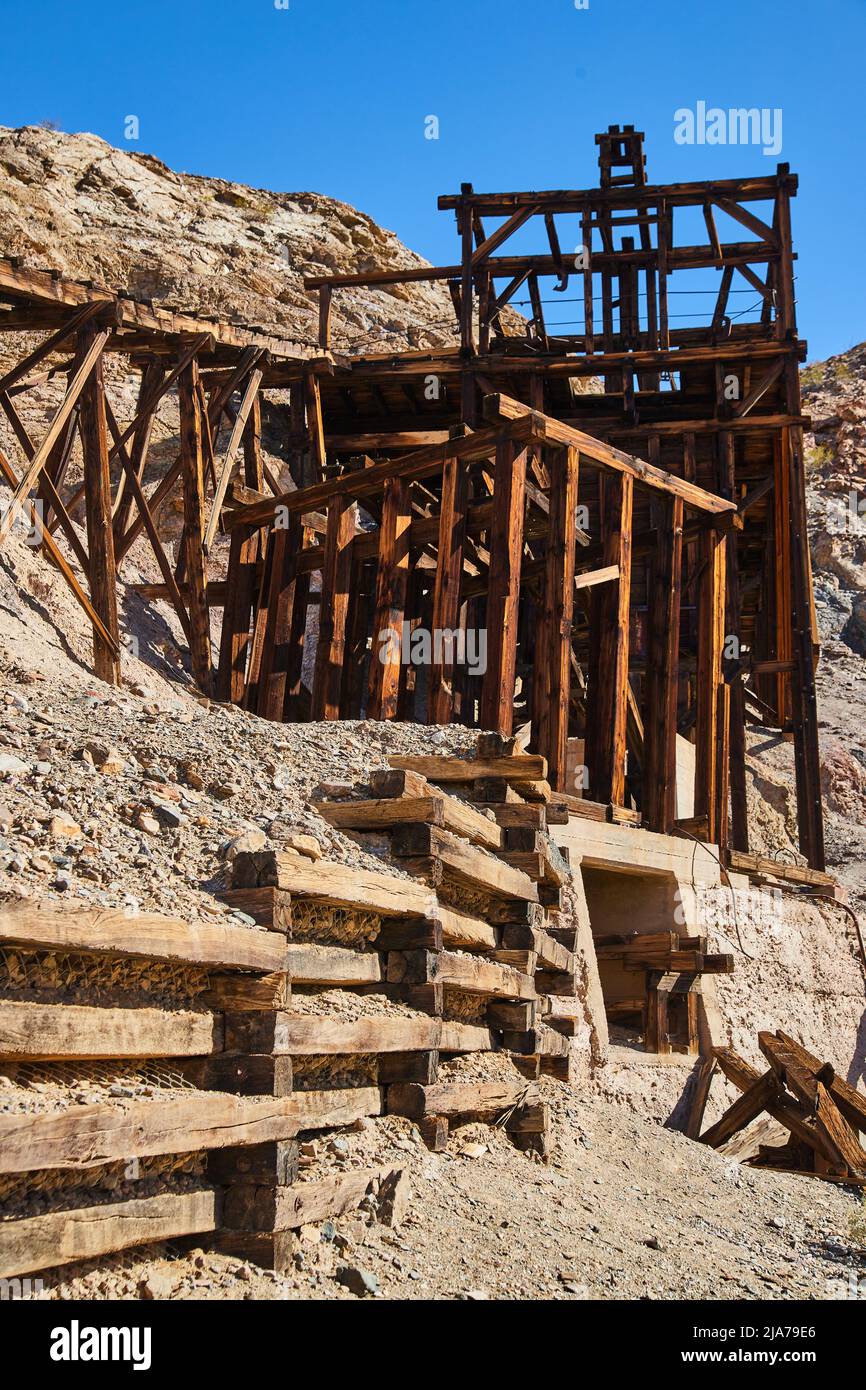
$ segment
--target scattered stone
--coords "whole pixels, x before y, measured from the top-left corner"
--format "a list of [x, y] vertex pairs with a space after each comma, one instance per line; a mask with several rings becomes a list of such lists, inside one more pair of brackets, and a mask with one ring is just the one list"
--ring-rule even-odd
[[120, 775], [124, 770], [126, 765], [123, 757], [116, 747], [97, 742], [92, 742], [87, 744], [85, 751], [88, 753], [93, 764], [103, 775]]
[[311, 835], [296, 833], [290, 836], [287, 843], [289, 848], [299, 854], [312, 860], [319, 860], [322, 856], [322, 848], [318, 841]]
[[82, 828], [77, 822], [62, 813], [53, 815], [49, 823], [49, 833], [53, 838], [74, 839], [82, 835]]
[[384, 1225], [394, 1228], [401, 1226], [409, 1210], [412, 1194], [411, 1184], [406, 1170], [396, 1169], [382, 1180], [379, 1196], [379, 1219]]
[[381, 1291], [378, 1279], [374, 1273], [353, 1266], [344, 1265], [338, 1268], [336, 1272], [336, 1280], [359, 1297], [374, 1297], [379, 1295]]
[[224, 857], [230, 862], [240, 853], [254, 853], [266, 848], [268, 844], [268, 838], [263, 830], [253, 829], [242, 834], [229, 844]]
[[13, 775], [30, 772], [31, 770], [31, 764], [22, 760], [11, 754], [0, 754], [0, 774]]
[[227, 800], [231, 799], [239, 794], [241, 790], [239, 784], [228, 782], [215, 782], [208, 787], [208, 791], [211, 796], [218, 800]]
[[171, 1298], [174, 1291], [174, 1284], [172, 1280], [164, 1275], [155, 1272], [148, 1275], [138, 1286], [138, 1291], [141, 1298], [145, 1300], [163, 1300]]
[[134, 817], [134, 823], [137, 828], [146, 834], [153, 836], [159, 836], [161, 832], [161, 828], [159, 820], [148, 811], [143, 808], [139, 808]]
[[461, 1147], [459, 1151], [461, 1156], [472, 1159], [478, 1159], [488, 1152], [488, 1145], [475, 1142], [468, 1142]]

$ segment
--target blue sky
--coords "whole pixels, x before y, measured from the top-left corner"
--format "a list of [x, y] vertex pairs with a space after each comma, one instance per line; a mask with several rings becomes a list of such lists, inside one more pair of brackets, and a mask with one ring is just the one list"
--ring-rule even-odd
[[[794, 210], [800, 329], [816, 359], [866, 340], [866, 282], [860, 262], [866, 218], [866, 182], [861, 171], [866, 0], [727, 0], [723, 6], [666, 5], [660, 0], [591, 0], [583, 11], [571, 0], [289, 0], [285, 10], [270, 0], [41, 0], [6, 3], [0, 73], [0, 123], [13, 126], [51, 120], [67, 131], [90, 130], [115, 144], [154, 154], [178, 170], [224, 177], [281, 191], [312, 190], [336, 196], [365, 210], [432, 261], [457, 260], [453, 218], [436, 210], [436, 196], [471, 180], [478, 190], [591, 186], [597, 178], [594, 133], [614, 121], [646, 130], [649, 180], [661, 182], [773, 172], [778, 159], [788, 162], [802, 179]], [[704, 100], [708, 106], [782, 109], [782, 154], [767, 157], [754, 146], [682, 146], [673, 140], [675, 110]], [[133, 113], [141, 122], [138, 142], [124, 141], [124, 119]], [[439, 117], [439, 140], [424, 139], [425, 116]]]

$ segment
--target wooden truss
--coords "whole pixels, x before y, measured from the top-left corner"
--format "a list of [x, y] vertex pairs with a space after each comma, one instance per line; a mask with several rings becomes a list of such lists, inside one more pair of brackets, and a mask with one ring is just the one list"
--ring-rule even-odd
[[[0, 403], [25, 458], [18, 468], [0, 454], [12, 501], [0, 526], [1, 545], [20, 510], [44, 504], [46, 557], [61, 568], [93, 624], [96, 668], [107, 679], [119, 679], [115, 574], [140, 537], [148, 538], [162, 577], [140, 591], [172, 604], [188, 643], [193, 676], [202, 689], [272, 719], [396, 718], [441, 723], [454, 719], [505, 734], [529, 724], [531, 750], [546, 757], [555, 790], [571, 794], [569, 752], [583, 740], [584, 799], [668, 833], [677, 825], [677, 735], [695, 746], [694, 830], [728, 850], [746, 852], [745, 727], [753, 721], [794, 742], [801, 849], [814, 869], [824, 868], [814, 674], [817, 645], [806, 536], [798, 363], [807, 351], [795, 328], [790, 210], [797, 180], [784, 165], [765, 178], [656, 186], [646, 183], [642, 136], [628, 127], [598, 136], [600, 187], [580, 191], [480, 194], [468, 184], [439, 203], [456, 214], [461, 258], [452, 265], [312, 278], [305, 283], [319, 298], [319, 348], [280, 341], [249, 326], [216, 324], [0, 261], [0, 326], [47, 330], [46, 340], [0, 380]], [[452, 342], [400, 354], [346, 356], [333, 341], [333, 296], [353, 284], [377, 291], [424, 281], [448, 284], [455, 310]], [[154, 487], [145, 478], [155, 410], [171, 391], [179, 403], [179, 455]], [[135, 419], [119, 425], [101, 379], [105, 353], [120, 351], [143, 374]], [[14, 401], [36, 383], [66, 379], [66, 391], [42, 443], [30, 440]], [[669, 308], [684, 274], [697, 269], [719, 276], [707, 321], [681, 326]], [[276, 478], [261, 456], [262, 403], [281, 430], [292, 487]], [[178, 562], [168, 557], [156, 520], [173, 495], [181, 499], [185, 533]], [[64, 483], [75, 431], [83, 439], [84, 478], [71, 493]], [[675, 232], [688, 209], [696, 209], [708, 240], [681, 244]], [[575, 333], [545, 318], [546, 303], [579, 303]], [[511, 238], [541, 229], [541, 251], [509, 255]], [[70, 518], [81, 503], [87, 519], [86, 550]], [[528, 297], [525, 320], [512, 313], [519, 293]], [[737, 288], [746, 293], [747, 310], [733, 308]], [[212, 633], [212, 614], [221, 607], [222, 632]]]

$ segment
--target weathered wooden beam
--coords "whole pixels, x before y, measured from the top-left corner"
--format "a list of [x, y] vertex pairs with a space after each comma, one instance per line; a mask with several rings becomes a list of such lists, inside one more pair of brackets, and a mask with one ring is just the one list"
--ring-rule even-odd
[[83, 364], [93, 358], [91, 367], [82, 385], [80, 426], [82, 442], [91, 599], [116, 646], [105, 644], [99, 629], [93, 628], [94, 668], [99, 678], [113, 685], [120, 685], [119, 632], [114, 545], [111, 510], [111, 487], [109, 469], [106, 406], [101, 357], [105, 334], [86, 326], [80, 334], [80, 353]]
[[517, 645], [517, 625], [524, 522], [527, 451], [510, 442], [498, 445], [496, 452], [496, 472], [490, 542], [491, 557], [487, 605], [487, 668], [483, 679], [480, 720], [483, 727], [510, 735], [512, 728]]
[[375, 605], [368, 679], [367, 719], [392, 719], [396, 716], [403, 649], [403, 629], [409, 572], [409, 542], [411, 518], [408, 484], [403, 479], [395, 478], [386, 482], [380, 523]]
[[717, 844], [726, 831], [728, 762], [727, 753], [729, 692], [723, 678], [723, 655], [725, 639], [726, 592], [726, 538], [709, 527], [700, 538], [700, 557], [703, 566], [698, 583], [698, 634], [695, 791], [694, 815], [707, 817], [709, 841]]
[[603, 487], [604, 561], [619, 568], [619, 581], [592, 590], [591, 627], [591, 646], [587, 722], [587, 759], [591, 795], [594, 800], [621, 806], [625, 805], [626, 741], [628, 710], [629, 622], [631, 586], [631, 556], [633, 497], [633, 481], [629, 475], [607, 475]]
[[205, 523], [203, 425], [199, 389], [199, 369], [194, 357], [184, 368], [178, 379], [181, 445], [180, 461], [184, 502], [184, 538], [187, 582], [189, 595], [190, 642], [193, 676], [199, 688], [207, 694], [212, 692], [212, 664], [210, 638], [210, 623], [207, 594], [207, 566], [204, 545]]
[[109, 335], [107, 330], [90, 331], [82, 330], [82, 348], [75, 373], [70, 381], [63, 401], [54, 416], [46, 434], [29, 463], [17, 486], [0, 522], [0, 546], [4, 543], [8, 536], [23, 502], [37, 481], [62, 430], [100, 358]]
[[550, 462], [550, 528], [547, 545], [545, 588], [545, 630], [550, 648], [540, 653], [549, 670], [547, 736], [548, 779], [555, 790], [566, 790], [566, 763], [571, 681], [572, 626], [575, 588], [576, 511], [578, 494], [579, 454], [573, 447], [554, 452]]
[[680, 621], [682, 577], [683, 505], [681, 499], [675, 498], [664, 504], [658, 533], [658, 548], [654, 558], [649, 603], [649, 643], [643, 761], [643, 819], [648, 828], [667, 834], [672, 833], [676, 819], [676, 751]]
[[322, 571], [320, 615], [311, 705], [311, 719], [339, 719], [342, 671], [345, 651], [348, 593], [351, 576], [351, 548], [355, 530], [355, 503], [337, 494], [328, 504], [325, 550]]
[[428, 695], [428, 723], [446, 724], [451, 720], [454, 704], [453, 676], [456, 639], [459, 625], [460, 597], [467, 512], [467, 466], [454, 454], [446, 460], [443, 466], [438, 538], [437, 564], [433, 595], [432, 626], [434, 645]]
[[210, 518], [205, 532], [204, 545], [206, 553], [210, 551], [220, 518], [220, 514], [231, 477], [236, 456], [241, 445], [246, 425], [260, 386], [263, 374], [262, 368], [256, 368], [250, 375], [234, 424], [215, 491]]

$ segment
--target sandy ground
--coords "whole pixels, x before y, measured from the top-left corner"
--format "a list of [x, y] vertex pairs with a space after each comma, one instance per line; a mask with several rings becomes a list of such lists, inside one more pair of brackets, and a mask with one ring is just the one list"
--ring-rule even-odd
[[[866, 1294], [866, 1250], [863, 1243], [864, 1208], [860, 1195], [813, 1179], [753, 1170], [604, 1101], [566, 1095], [559, 1086], [543, 1083], [553, 1106], [556, 1149], [548, 1165], [516, 1151], [502, 1132], [477, 1124], [453, 1131], [446, 1154], [427, 1154], [411, 1122], [393, 1119], [340, 1135], [348, 1152], [344, 1167], [391, 1161], [408, 1172], [412, 1194], [406, 1219], [397, 1229], [380, 1224], [370, 1212], [303, 1229], [296, 1246], [295, 1269], [290, 1277], [272, 1276], [233, 1259], [201, 1251], [126, 1256], [107, 1267], [62, 1278], [45, 1297], [347, 1299], [364, 1296], [392, 1299], [828, 1299]], [[315, 1175], [327, 1168], [317, 1158]]]

